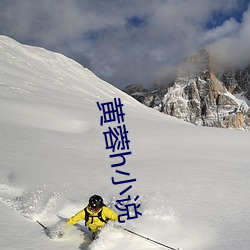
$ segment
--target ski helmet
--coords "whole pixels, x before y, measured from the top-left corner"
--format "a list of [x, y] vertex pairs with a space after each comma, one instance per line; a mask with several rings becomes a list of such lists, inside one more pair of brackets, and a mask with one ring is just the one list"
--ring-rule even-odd
[[90, 197], [89, 201], [89, 205], [92, 211], [93, 210], [99, 210], [104, 205], [102, 197], [98, 195], [94, 195]]

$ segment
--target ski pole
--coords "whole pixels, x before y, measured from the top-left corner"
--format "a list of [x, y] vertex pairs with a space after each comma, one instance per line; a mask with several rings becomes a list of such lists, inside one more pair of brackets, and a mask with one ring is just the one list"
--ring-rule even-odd
[[48, 228], [42, 224], [42, 223], [37, 220], [37, 223], [43, 227], [45, 231], [49, 229]]
[[162, 246], [172, 250], [181, 250], [178, 248], [174, 248], [166, 245], [157, 241], [153, 240], [149, 238], [134, 232], [128, 229], [124, 228], [123, 228], [124, 230], [130, 233], [138, 236], [147, 240], [155, 243]]

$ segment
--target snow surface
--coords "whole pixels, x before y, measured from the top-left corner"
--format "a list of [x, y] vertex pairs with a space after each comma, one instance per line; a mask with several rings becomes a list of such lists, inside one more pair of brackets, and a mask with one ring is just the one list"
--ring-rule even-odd
[[118, 212], [114, 207], [115, 201], [127, 184], [113, 185], [110, 177], [120, 178], [111, 167], [110, 151], [105, 149], [103, 133], [108, 125], [100, 126], [100, 112], [95, 102], [109, 102], [119, 97], [124, 105], [125, 119], [132, 155], [128, 156], [123, 170], [130, 172], [132, 177], [137, 179], [129, 193], [132, 197], [139, 195], [141, 217], [125, 222], [125, 227], [138, 233], [172, 247], [179, 247], [185, 250], [250, 250], [250, 183], [249, 150], [250, 136], [248, 132], [194, 126], [145, 107], [124, 93], [105, 82], [80, 65], [62, 55], [39, 48], [22, 45], [7, 37], [0, 36], [0, 204], [1, 220], [0, 249], [43, 249], [136, 250], [163, 249], [165, 248], [110, 225], [103, 229], [98, 239], [92, 243], [84, 233], [86, 229], [83, 223], [66, 230], [65, 237], [50, 239], [36, 222], [37, 219], [51, 228], [64, 223], [57, 215], [68, 218], [80, 210], [87, 204], [89, 196], [96, 193], [103, 196], [106, 204]]

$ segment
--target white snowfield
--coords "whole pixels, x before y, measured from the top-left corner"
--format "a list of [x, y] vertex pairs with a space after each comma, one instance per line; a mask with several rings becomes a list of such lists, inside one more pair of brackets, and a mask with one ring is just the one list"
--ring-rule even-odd
[[57, 215], [68, 218], [86, 206], [90, 195], [97, 194], [103, 196], [106, 204], [119, 213], [115, 206], [115, 201], [121, 197], [118, 193], [127, 188], [127, 184], [113, 185], [111, 181], [112, 176], [117, 181], [126, 180], [125, 176], [118, 175], [112, 167], [111, 150], [106, 150], [103, 132], [108, 131], [108, 126], [115, 127], [117, 123], [107, 123], [100, 127], [100, 112], [96, 103], [110, 102], [119, 97], [124, 105], [125, 118], [124, 123], [128, 131], [129, 146], [132, 153], [126, 157], [126, 164], [118, 169], [131, 173], [130, 178], [137, 178], [136, 182], [131, 183], [132, 187], [123, 197], [140, 195], [137, 204], [141, 204], [139, 210], [143, 215], [135, 219], [128, 220], [122, 226], [171, 247], [186, 250], [250, 250], [250, 132], [194, 126], [171, 117], [166, 116], [144, 106], [114, 87], [100, 79], [91, 72], [65, 56], [39, 48], [22, 45], [7, 37], [0, 35], [0, 211], [1, 215], [0, 232], [0, 249], [7, 250], [20, 249], [66, 249], [112, 250], [163, 249], [165, 248], [115, 227], [112, 223], [102, 230], [99, 238], [92, 243], [85, 234], [84, 222], [67, 229], [62, 239], [50, 239], [36, 221], [40, 221], [50, 228], [54, 228], [57, 223], [64, 223]]

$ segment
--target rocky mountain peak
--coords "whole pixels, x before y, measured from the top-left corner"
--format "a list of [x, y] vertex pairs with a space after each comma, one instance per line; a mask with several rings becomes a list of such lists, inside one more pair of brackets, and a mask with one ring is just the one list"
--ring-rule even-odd
[[206, 49], [202, 49], [193, 55], [189, 57], [178, 67], [177, 72], [177, 77], [193, 77], [197, 75], [201, 75], [206, 73], [206, 72], [210, 70], [210, 65], [209, 54], [207, 50]]
[[216, 127], [244, 129], [250, 128], [250, 111], [249, 107], [245, 101], [237, 98], [232, 94], [237, 93], [248, 93], [247, 89], [249, 85], [250, 76], [249, 71], [243, 70], [239, 72], [228, 72], [219, 74], [215, 74], [212, 68], [210, 57], [208, 50], [203, 49], [189, 57], [178, 67], [176, 79], [171, 86], [167, 86], [155, 87], [147, 91], [141, 87], [139, 92], [137, 87], [137, 91], [128, 93], [139, 101], [150, 107], [154, 108], [168, 115], [174, 116], [197, 125]]

